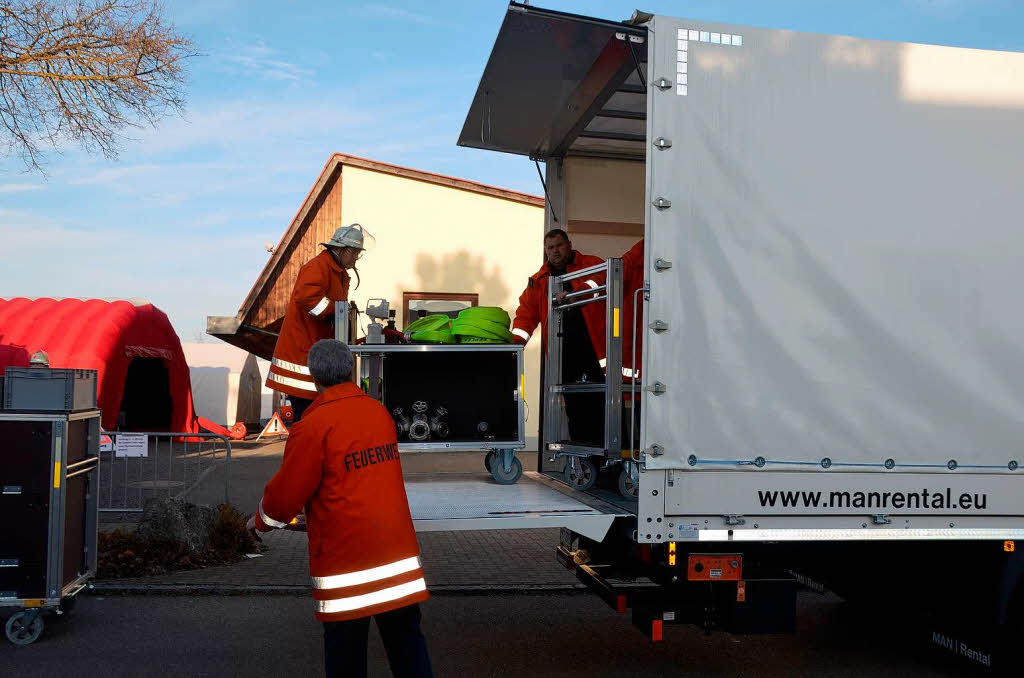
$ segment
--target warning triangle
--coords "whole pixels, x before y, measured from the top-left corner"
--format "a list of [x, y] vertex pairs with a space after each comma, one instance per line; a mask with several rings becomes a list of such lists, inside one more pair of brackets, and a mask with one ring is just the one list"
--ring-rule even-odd
[[257, 441], [264, 436], [279, 436], [288, 435], [288, 429], [278, 413], [274, 412], [270, 420], [256, 439]]

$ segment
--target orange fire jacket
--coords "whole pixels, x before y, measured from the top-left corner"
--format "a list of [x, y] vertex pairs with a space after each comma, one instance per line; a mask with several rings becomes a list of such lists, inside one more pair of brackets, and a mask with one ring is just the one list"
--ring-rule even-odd
[[[520, 297], [511, 330], [517, 343], [526, 343], [539, 323], [541, 327], [542, 350], [546, 351], [548, 304], [548, 282], [551, 274], [549, 265], [545, 262], [539, 270], [529, 278], [526, 288]], [[592, 342], [599, 358], [603, 357], [605, 348], [604, 324], [604, 307], [601, 303], [583, 306], [583, 316]], [[566, 272], [572, 272], [604, 263], [600, 257], [586, 254], [572, 250]], [[591, 280], [572, 280], [573, 291], [577, 291], [603, 284], [604, 278], [603, 274]], [[588, 308], [601, 308], [601, 313], [587, 313]]]
[[336, 263], [326, 249], [305, 264], [299, 271], [277, 343], [266, 383], [268, 388], [297, 397], [312, 400], [318, 395], [306, 364], [309, 350], [318, 340], [333, 338], [333, 327], [330, 322], [335, 313], [335, 302], [347, 300], [350, 280], [349, 274]]
[[266, 485], [256, 518], [256, 528], [261, 531], [285, 527], [300, 511], [305, 510], [316, 617], [321, 621], [339, 621], [368, 617], [429, 599], [401, 470], [394, 422], [384, 407], [350, 382], [331, 387], [318, 396], [290, 431], [281, 468]]

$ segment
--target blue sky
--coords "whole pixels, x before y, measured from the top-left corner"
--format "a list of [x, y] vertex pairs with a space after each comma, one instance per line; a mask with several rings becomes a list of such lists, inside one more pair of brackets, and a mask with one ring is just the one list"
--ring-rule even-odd
[[[207, 315], [233, 315], [266, 261], [265, 241], [277, 242], [331, 152], [339, 151], [536, 193], [541, 191], [534, 167], [526, 159], [459, 148], [454, 144], [506, 7], [501, 0], [410, 2], [314, 2], [209, 0], [204, 2], [167, 2], [167, 10], [180, 29], [193, 37], [203, 55], [191, 62], [188, 110], [184, 118], [168, 118], [158, 128], [134, 130], [115, 163], [70, 149], [47, 157], [47, 178], [24, 173], [18, 159], [0, 159], [0, 296], [146, 297], [166, 311], [185, 342], [201, 336]], [[991, 49], [1024, 50], [1024, 3], [1014, 0], [689, 0], [676, 2], [643, 0], [644, 11], [739, 24]], [[549, 0], [540, 6], [613, 19], [627, 19], [639, 0]]]

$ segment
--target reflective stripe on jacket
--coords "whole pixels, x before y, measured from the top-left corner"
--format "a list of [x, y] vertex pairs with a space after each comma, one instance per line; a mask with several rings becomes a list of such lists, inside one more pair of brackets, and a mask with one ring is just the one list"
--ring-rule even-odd
[[338, 621], [366, 617], [424, 601], [429, 598], [420, 561], [420, 555], [403, 480], [393, 419], [381, 404], [363, 393], [355, 384], [347, 383], [329, 388], [314, 401], [291, 430], [280, 469], [266, 486], [255, 521], [260, 531], [284, 527], [304, 508], [309, 541], [309, 558], [316, 617], [322, 621]]
[[347, 300], [350, 277], [335, 261], [325, 249], [300, 269], [291, 295], [283, 324], [278, 338], [266, 383], [267, 387], [293, 396], [313, 400], [317, 394], [307, 366], [308, 351], [316, 341], [334, 337], [333, 326], [330, 322], [335, 312], [335, 302]]
[[[529, 278], [526, 288], [520, 297], [511, 330], [518, 343], [526, 343], [539, 324], [541, 328], [542, 350], [546, 351], [548, 304], [548, 285], [551, 274], [549, 266], [546, 262], [537, 272]], [[603, 357], [605, 348], [604, 325], [604, 304], [600, 302], [583, 306], [584, 311], [583, 316], [597, 355]], [[602, 258], [572, 250], [566, 272], [572, 272], [604, 263]], [[577, 279], [571, 282], [573, 291], [583, 290], [589, 287], [597, 287], [604, 284], [604, 274], [584, 280]], [[600, 313], [587, 313], [585, 309], [600, 308]]]

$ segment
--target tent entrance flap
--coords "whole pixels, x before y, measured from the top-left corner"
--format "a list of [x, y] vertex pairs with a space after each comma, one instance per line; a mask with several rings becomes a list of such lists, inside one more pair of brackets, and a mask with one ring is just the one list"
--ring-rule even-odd
[[507, 12], [474, 97], [458, 142], [461, 146], [526, 155], [535, 158], [563, 157], [567, 155], [605, 155], [643, 158], [646, 145], [647, 28], [511, 3]]

